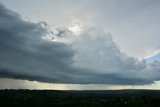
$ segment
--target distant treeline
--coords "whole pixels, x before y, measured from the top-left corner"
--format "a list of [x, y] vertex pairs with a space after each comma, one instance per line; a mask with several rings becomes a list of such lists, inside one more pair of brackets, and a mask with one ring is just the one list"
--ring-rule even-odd
[[72, 107], [160, 107], [160, 91], [156, 90], [119, 90], [99, 91], [68, 91], [48, 90], [30, 90], [24, 89], [26, 90], [19, 89], [21, 90], [11, 89], [7, 89], [3, 90], [0, 90], [0, 107], [7, 107], [5, 106], [14, 107], [55, 107], [59, 106]]

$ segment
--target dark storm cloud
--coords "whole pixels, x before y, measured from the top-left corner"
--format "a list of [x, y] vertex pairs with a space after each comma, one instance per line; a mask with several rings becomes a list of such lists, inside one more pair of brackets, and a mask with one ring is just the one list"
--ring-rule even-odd
[[[42, 39], [42, 36], [49, 35], [49, 31], [46, 27], [46, 22], [33, 23], [28, 21], [23, 20], [20, 15], [7, 9], [0, 3], [0, 77], [20, 79], [35, 81], [47, 82], [54, 83], [80, 83], [84, 84], [93, 83], [102, 84], [106, 83], [111, 84], [148, 84], [154, 82], [147, 79], [141, 78], [133, 78], [125, 76], [124, 72], [122, 76], [117, 73], [99, 73], [97, 68], [93, 73], [92, 69], [82, 68], [73, 66], [74, 61], [73, 58], [76, 53], [70, 45], [66, 45], [65, 43], [53, 42]], [[133, 57], [130, 61], [134, 63], [129, 65], [137, 66], [133, 68], [135, 68], [141, 64], [136, 65], [136, 62]], [[57, 36], [63, 36], [61, 35], [68, 31], [63, 30], [59, 32]], [[111, 42], [111, 48], [112, 46], [112, 40]], [[82, 56], [84, 60], [85, 57]], [[126, 72], [126, 68], [124, 71]]]
[[[7, 9], [2, 5], [0, 5], [0, 60], [1, 76], [5, 76], [14, 77], [22, 79], [22, 78], [29, 79], [27, 75], [34, 77], [32, 80], [36, 80], [35, 76], [36, 77], [45, 77], [49, 76], [48, 78], [55, 77], [57, 77], [58, 73], [62, 71], [67, 71], [66, 65], [67, 66], [69, 65], [68, 64], [72, 63], [72, 59], [71, 59], [74, 53], [67, 45], [61, 43], [57, 43], [49, 42], [42, 40], [41, 37], [47, 34], [48, 30], [41, 25], [44, 23], [33, 23], [25, 21], [16, 13], [13, 12]], [[8, 72], [4, 71], [7, 69]], [[50, 73], [51, 73], [51, 77], [50, 77]]]

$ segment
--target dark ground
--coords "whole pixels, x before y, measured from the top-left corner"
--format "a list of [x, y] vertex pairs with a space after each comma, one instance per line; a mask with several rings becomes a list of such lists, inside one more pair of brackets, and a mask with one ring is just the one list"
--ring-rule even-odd
[[160, 107], [160, 91], [150, 90], [124, 90], [104, 91], [63, 91], [45, 90], [0, 90], [0, 107], [8, 107], [6, 106], [13, 107], [55, 107], [59, 106], [70, 107], [82, 107], [80, 106], [87, 107], [127, 107]]

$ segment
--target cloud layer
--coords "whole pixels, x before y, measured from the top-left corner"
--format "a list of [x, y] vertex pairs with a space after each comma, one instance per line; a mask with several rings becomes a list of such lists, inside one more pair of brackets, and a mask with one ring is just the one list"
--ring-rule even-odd
[[10, 10], [6, 9], [6, 7], [0, 4], [0, 77], [12, 78], [29, 80], [34, 81], [38, 81], [56, 83], [81, 83], [86, 84], [90, 83], [101, 84], [148, 84], [154, 82], [155, 80], [159, 80], [160, 62], [156, 62], [150, 65], [146, 65], [145, 60], [140, 61], [134, 57], [130, 57], [121, 52], [117, 45], [113, 41], [111, 35], [106, 33], [102, 29], [89, 28], [84, 31], [79, 35], [75, 35], [70, 31], [67, 28], [63, 29], [57, 29], [57, 33], [53, 35], [47, 28], [48, 25], [44, 22], [34, 23], [27, 21], [23, 20], [20, 15]]

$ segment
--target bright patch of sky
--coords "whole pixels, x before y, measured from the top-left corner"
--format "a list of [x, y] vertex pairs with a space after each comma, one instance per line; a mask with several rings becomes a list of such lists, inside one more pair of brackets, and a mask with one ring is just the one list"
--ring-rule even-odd
[[146, 58], [146, 63], [149, 64], [154, 63], [156, 61], [160, 61], [160, 54], [156, 55], [147, 59]]

